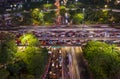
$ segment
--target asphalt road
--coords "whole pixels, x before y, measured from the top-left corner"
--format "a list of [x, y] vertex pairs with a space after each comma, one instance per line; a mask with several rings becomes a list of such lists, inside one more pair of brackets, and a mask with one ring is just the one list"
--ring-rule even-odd
[[[80, 76], [79, 68], [78, 65], [76, 55], [76, 47], [65, 47], [61, 49], [67, 52], [63, 54], [67, 54], [66, 55], [68, 58], [68, 65], [67, 65], [69, 72], [68, 71], [70, 79], [81, 79]], [[64, 79], [66, 79], [65, 77]], [[80, 52], [80, 51], [79, 50], [79, 52]]]
[[[63, 56], [68, 56], [68, 66], [67, 64], [68, 68], [68, 73], [65, 73], [65, 69], [64, 72], [64, 74], [67, 74], [69, 75], [69, 78], [65, 76], [61, 79], [91, 79], [89, 74], [89, 70], [88, 72], [86, 61], [85, 63], [84, 58], [82, 52], [82, 48], [78, 46], [74, 47], [66, 47], [68, 46], [64, 47], [61, 49], [61, 51], [66, 51], [64, 53], [62, 52], [63, 54]], [[65, 63], [64, 65], [66, 65]]]

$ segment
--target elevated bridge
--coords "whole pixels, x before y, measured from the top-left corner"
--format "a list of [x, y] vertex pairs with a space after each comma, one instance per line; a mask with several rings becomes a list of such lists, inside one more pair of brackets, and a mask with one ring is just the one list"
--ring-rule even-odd
[[64, 38], [60, 37], [40, 37], [37, 39], [42, 40], [79, 40], [83, 41], [84, 39], [84, 41], [91, 40], [104, 40], [102, 41], [111, 40], [120, 40], [120, 37], [62, 37]]
[[109, 44], [113, 44], [120, 45], [120, 38], [116, 38], [106, 37], [101, 37], [93, 38], [95, 37], [89, 38], [90, 37], [80, 38], [54, 38], [50, 37], [52, 38], [39, 38], [40, 44], [42, 46], [82, 46], [86, 45], [87, 42], [91, 40], [97, 41], [95, 40], [105, 42]]
[[[14, 33], [16, 35], [16, 39], [20, 37], [22, 35], [26, 33], [30, 33], [29, 32], [34, 34], [39, 40], [41, 45], [44, 46], [78, 46], [85, 45], [87, 41], [93, 40], [97, 40], [105, 42], [111, 44], [120, 44], [120, 29], [110, 28], [106, 27], [102, 28], [98, 28], [86, 27], [82, 28], [76, 27], [62, 28], [64, 27], [26, 27], [28, 28], [23, 28], [16, 30], [2, 30], [1, 33], [8, 32]], [[19, 44], [18, 41], [17, 43]]]

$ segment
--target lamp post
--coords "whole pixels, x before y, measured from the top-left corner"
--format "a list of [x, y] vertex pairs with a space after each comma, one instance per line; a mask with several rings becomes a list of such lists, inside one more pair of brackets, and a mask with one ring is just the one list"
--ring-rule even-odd
[[104, 5], [105, 9], [107, 9], [108, 5]]
[[77, 4], [78, 0], [74, 0], [76, 1], [76, 6]]
[[50, 2], [47, 0], [47, 4]]
[[118, 0], [117, 2], [119, 5], [120, 1], [120, 0]]
[[61, 5], [65, 4], [63, 3], [65, 2], [61, 1]]
[[83, 23], [82, 24], [84, 25], [85, 13], [85, 8], [83, 8], [82, 12], [83, 10]]
[[10, 8], [11, 6], [11, 13], [13, 9], [13, 5], [11, 3]]
[[27, 0], [24, 1], [27, 2]]

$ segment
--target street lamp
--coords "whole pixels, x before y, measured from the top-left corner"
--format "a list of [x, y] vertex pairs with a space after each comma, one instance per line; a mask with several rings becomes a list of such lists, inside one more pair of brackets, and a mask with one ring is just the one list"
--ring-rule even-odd
[[11, 3], [10, 7], [12, 8], [13, 6]]
[[85, 13], [85, 8], [83, 8], [82, 12], [83, 10], [83, 23], [84, 25]]
[[108, 5], [104, 5], [105, 9], [109, 6]]
[[10, 8], [11, 6], [11, 12], [13, 9], [13, 5], [11, 3]]
[[14, 4], [14, 8], [15, 7], [18, 5]]
[[120, 2], [120, 0], [115, 1], [117, 2], [118, 5]]
[[27, 0], [24, 1], [27, 2]]
[[47, 4], [50, 2], [47, 0]]
[[76, 2], [77, 5], [78, 0], [75, 0]]
[[61, 5], [65, 4], [63, 3], [65, 2], [61, 1]]

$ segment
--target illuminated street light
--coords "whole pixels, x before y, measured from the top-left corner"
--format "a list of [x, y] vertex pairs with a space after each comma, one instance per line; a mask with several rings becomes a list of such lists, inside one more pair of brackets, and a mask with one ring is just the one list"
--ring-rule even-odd
[[47, 0], [47, 4], [50, 2]]
[[117, 0], [118, 5], [120, 2], [120, 0]]
[[108, 5], [104, 5], [105, 9], [109, 6]]
[[11, 9], [13, 6], [14, 5], [10, 5]]
[[76, 2], [77, 5], [78, 0], [75, 0]]
[[14, 4], [14, 8], [15, 7], [18, 5]]
[[83, 10], [83, 23], [84, 25], [85, 13], [85, 8], [83, 8], [82, 12]]
[[61, 5], [65, 4], [63, 3], [65, 2], [61, 1]]
[[24, 1], [27, 2], [27, 0]]

